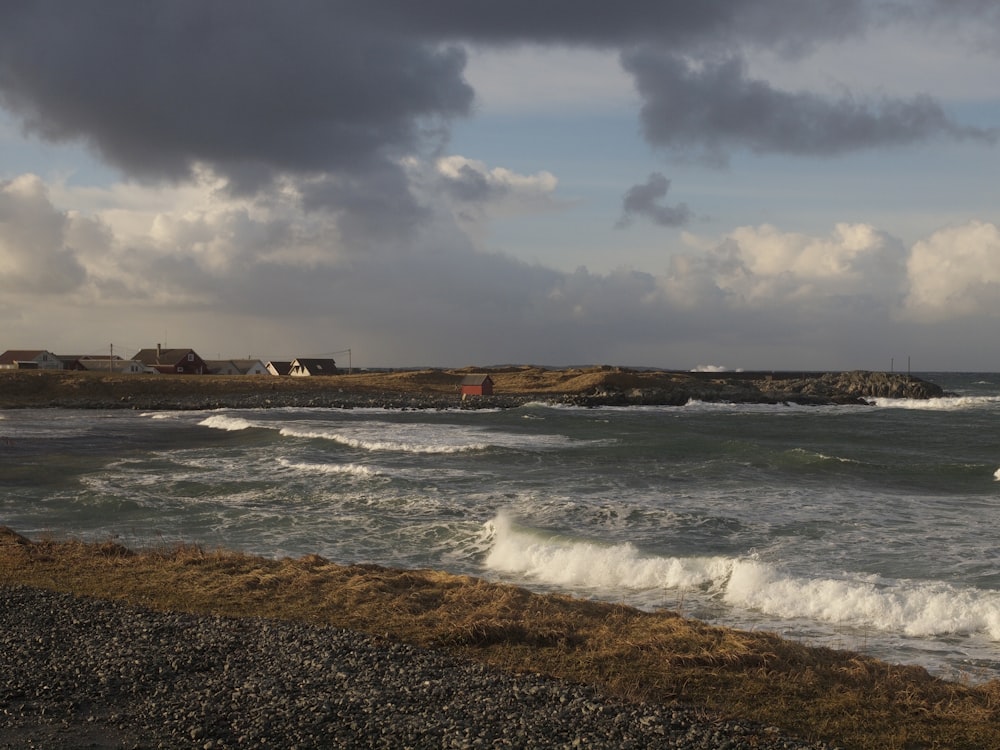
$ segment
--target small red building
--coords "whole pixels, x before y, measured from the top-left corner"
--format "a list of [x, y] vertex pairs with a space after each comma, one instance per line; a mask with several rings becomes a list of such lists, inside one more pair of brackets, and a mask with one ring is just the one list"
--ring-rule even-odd
[[462, 397], [473, 396], [488, 396], [493, 395], [493, 382], [491, 377], [487, 374], [471, 374], [464, 376], [460, 384]]

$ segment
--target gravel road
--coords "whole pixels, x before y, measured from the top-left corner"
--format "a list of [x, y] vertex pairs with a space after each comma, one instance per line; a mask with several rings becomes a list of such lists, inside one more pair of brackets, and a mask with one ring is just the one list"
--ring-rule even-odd
[[718, 748], [743, 749], [828, 748], [781, 737], [777, 731], [749, 725], [706, 721], [693, 711], [616, 702], [589, 689], [534, 675], [514, 675], [438, 653], [340, 629], [253, 619], [230, 619], [161, 612], [23, 587], [0, 587], [0, 748], [19, 748], [414, 748]]

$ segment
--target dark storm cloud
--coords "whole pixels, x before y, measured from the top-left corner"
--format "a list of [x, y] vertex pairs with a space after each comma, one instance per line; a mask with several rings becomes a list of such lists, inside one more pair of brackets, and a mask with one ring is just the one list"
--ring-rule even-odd
[[839, 38], [862, 29], [869, 21], [869, 4], [861, 0], [745, 0], [741, 2], [691, 2], [687, 0], [624, 0], [612, 4], [602, 0], [552, 0], [541, 4], [533, 0], [509, 0], [503, 3], [471, 3], [466, 0], [425, 0], [416, 5], [409, 0], [394, 0], [369, 5], [383, 23], [425, 35], [492, 44], [536, 43], [623, 47], [646, 41], [670, 45], [697, 46], [706, 41], [726, 44], [737, 38], [762, 45], [777, 45], [789, 52], [800, 51], [818, 40]]
[[21, 117], [26, 129], [50, 140], [84, 139], [106, 159], [130, 174], [151, 178], [185, 178], [195, 162], [205, 162], [234, 181], [234, 187], [252, 189], [277, 172], [361, 171], [395, 153], [409, 153], [420, 144], [420, 120], [465, 115], [474, 95], [462, 76], [466, 56], [463, 49], [384, 31], [343, 4], [299, 1], [290, 4], [236, 0], [144, 2], [63, 3], [63, 2], [5, 3], [0, 10], [0, 92], [4, 106]]
[[[635, 0], [612, 4], [599, 0], [475, 3], [464, 0], [387, 0], [363, 3], [311, 0], [283, 3], [240, 0], [105, 0], [97, 4], [48, 0], [11, 0], [0, 5], [0, 102], [28, 131], [46, 139], [82, 141], [130, 176], [154, 180], [184, 180], [200, 162], [226, 178], [232, 192], [253, 193], [271, 184], [279, 173], [315, 178], [330, 174], [358, 176], [439, 143], [451, 120], [472, 113], [473, 90], [463, 78], [467, 45], [563, 44], [618, 49], [643, 98], [642, 125], [651, 145], [722, 159], [733, 148], [812, 155], [907, 143], [935, 136], [989, 138], [991, 134], [958, 126], [930, 98], [862, 100], [781, 91], [746, 74], [741, 55], [754, 48], [789, 56], [804, 55], [819, 43], [853, 36], [897, 18], [940, 23], [941, 1], [927, 0], [904, 14], [889, 0], [749, 0], [745, 2], [701, 3], [684, 0]], [[406, 216], [412, 199], [398, 182], [387, 203], [397, 202]], [[965, 0], [958, 13], [975, 13], [979, 3]], [[326, 191], [329, 201], [343, 196], [335, 189]]]
[[623, 200], [623, 213], [616, 226], [620, 228], [627, 226], [634, 216], [642, 216], [661, 226], [672, 227], [682, 226], [690, 221], [692, 215], [690, 210], [684, 203], [673, 206], [665, 205], [658, 202], [666, 197], [670, 187], [670, 181], [660, 173], [652, 173], [645, 184], [635, 185], [626, 194]]
[[911, 143], [939, 135], [995, 142], [997, 133], [956, 125], [934, 100], [924, 95], [905, 100], [885, 98], [869, 102], [846, 96], [834, 101], [811, 93], [790, 93], [773, 88], [766, 82], [748, 77], [743, 61], [737, 55], [697, 65], [680, 56], [645, 48], [623, 54], [623, 65], [633, 74], [644, 101], [641, 117], [644, 132], [650, 144], [695, 154], [717, 162], [724, 161], [730, 149], [741, 147], [760, 153], [784, 153], [825, 156], [862, 149]]
[[366, 249], [385, 240], [404, 237], [414, 226], [428, 217], [428, 211], [420, 205], [410, 192], [406, 175], [396, 164], [386, 162], [373, 165], [365, 172], [356, 174], [331, 174], [301, 183], [302, 205], [306, 211], [330, 210], [339, 217], [338, 228], [341, 238], [351, 246]]

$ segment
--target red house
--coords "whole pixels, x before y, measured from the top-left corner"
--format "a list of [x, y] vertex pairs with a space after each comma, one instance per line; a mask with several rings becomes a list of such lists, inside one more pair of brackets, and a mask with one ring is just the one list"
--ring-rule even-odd
[[488, 374], [471, 374], [464, 376], [460, 384], [462, 397], [473, 396], [488, 396], [493, 395], [493, 382], [491, 378]]
[[155, 349], [143, 349], [131, 358], [163, 374], [208, 374], [208, 368], [205, 362], [191, 349], [164, 349], [158, 344]]

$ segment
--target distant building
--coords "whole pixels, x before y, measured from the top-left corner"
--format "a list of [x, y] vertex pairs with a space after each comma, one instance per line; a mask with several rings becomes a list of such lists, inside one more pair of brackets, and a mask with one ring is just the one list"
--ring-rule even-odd
[[205, 360], [208, 374], [229, 375], [265, 375], [269, 374], [266, 365], [259, 360], [253, 359], [234, 359], [230, 360]]
[[119, 357], [110, 358], [84, 357], [76, 361], [76, 369], [93, 372], [105, 372], [119, 374], [141, 374], [156, 373], [156, 370], [147, 367], [137, 360], [126, 360]]
[[278, 376], [282, 376], [289, 375], [292, 364], [292, 361], [279, 361], [271, 360], [266, 363], [266, 369], [271, 375]]
[[288, 375], [300, 377], [303, 376], [312, 376], [335, 375], [338, 373], [334, 359], [304, 358], [299, 358], [292, 361]]
[[470, 396], [488, 396], [493, 395], [493, 381], [489, 374], [484, 374], [480, 373], [466, 375], [462, 380], [460, 384], [461, 392], [463, 398]]
[[59, 370], [64, 369], [63, 362], [54, 354], [45, 350], [6, 350], [0, 357], [0, 369], [46, 369]]
[[208, 369], [204, 360], [191, 349], [176, 348], [164, 349], [158, 344], [155, 349], [143, 349], [132, 358], [162, 374], [208, 374]]
[[56, 357], [61, 361], [63, 370], [79, 371], [87, 369], [80, 362], [88, 355], [74, 355], [56, 354]]
[[231, 361], [241, 375], [267, 375], [269, 372], [265, 363], [258, 359], [235, 359]]
[[240, 371], [232, 360], [205, 360], [205, 364], [208, 374], [219, 375], [241, 375]]

